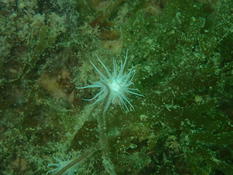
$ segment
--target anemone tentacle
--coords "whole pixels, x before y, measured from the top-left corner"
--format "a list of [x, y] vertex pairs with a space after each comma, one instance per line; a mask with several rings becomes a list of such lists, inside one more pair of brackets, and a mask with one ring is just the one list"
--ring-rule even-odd
[[124, 110], [128, 111], [131, 109], [133, 110], [134, 108], [129, 99], [128, 96], [130, 94], [138, 96], [143, 96], [143, 95], [139, 93], [139, 90], [135, 88], [131, 88], [131, 87], [134, 83], [133, 84], [133, 80], [135, 73], [135, 69], [131, 68], [127, 73], [125, 70], [128, 57], [126, 52], [125, 60], [120, 62], [120, 65], [118, 66], [115, 59], [113, 59], [113, 64], [112, 73], [110, 70], [102, 61], [98, 56], [97, 59], [99, 63], [104, 71], [105, 72], [101, 72], [101, 69], [97, 67], [94, 63], [91, 62], [92, 65], [94, 69], [100, 77], [98, 82], [97, 81], [92, 84], [83, 87], [79, 87], [82, 89], [89, 88], [100, 88], [100, 91], [93, 97], [89, 99], [85, 99], [88, 101], [92, 101], [95, 100], [94, 104], [101, 102], [101, 101], [105, 103], [104, 112], [106, 112], [111, 104], [119, 104]]

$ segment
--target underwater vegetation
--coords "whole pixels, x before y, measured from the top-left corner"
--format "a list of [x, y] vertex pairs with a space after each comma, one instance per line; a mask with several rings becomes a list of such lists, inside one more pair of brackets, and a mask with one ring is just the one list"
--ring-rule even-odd
[[233, 0], [67, 0], [0, 0], [0, 7], [0, 163], [0, 175], [116, 175], [233, 175], [233, 34]]

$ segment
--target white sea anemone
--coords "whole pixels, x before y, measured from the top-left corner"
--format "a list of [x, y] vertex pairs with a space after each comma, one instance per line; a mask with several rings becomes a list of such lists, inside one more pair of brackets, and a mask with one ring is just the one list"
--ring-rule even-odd
[[129, 99], [128, 100], [128, 95], [133, 94], [133, 95], [142, 96], [138, 91], [138, 89], [132, 88], [131, 87], [133, 84], [133, 78], [135, 74], [135, 69], [131, 68], [128, 72], [125, 72], [126, 63], [128, 57], [126, 52], [126, 54], [124, 62], [120, 61], [122, 62], [118, 66], [115, 60], [113, 60], [113, 66], [112, 71], [109, 70], [102, 61], [98, 58], [98, 60], [103, 69], [105, 73], [101, 72], [99, 68], [97, 68], [97, 66], [91, 62], [92, 65], [99, 76], [99, 81], [93, 83], [93, 84], [82, 87], [80, 88], [99, 88], [100, 90], [94, 97], [90, 99], [85, 99], [89, 101], [95, 100], [94, 104], [99, 102], [103, 102], [104, 104], [104, 112], [106, 112], [110, 105], [113, 104], [119, 104], [125, 111], [133, 110], [134, 108]]

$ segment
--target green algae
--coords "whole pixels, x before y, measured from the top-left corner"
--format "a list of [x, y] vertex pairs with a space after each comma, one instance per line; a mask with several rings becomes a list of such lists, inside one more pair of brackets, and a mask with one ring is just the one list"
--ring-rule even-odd
[[[136, 110], [124, 114], [118, 106], [112, 106], [106, 115], [106, 133], [109, 146], [108, 154], [110, 161], [110, 166], [114, 166], [116, 174], [149, 175], [217, 175], [221, 174], [228, 175], [233, 174], [232, 164], [233, 158], [232, 146], [233, 90], [233, 2], [229, 0], [160, 0], [154, 1], [148, 0], [122, 1], [86, 0], [52, 0], [48, 1], [38, 0], [30, 0], [9, 1], [3, 0], [0, 4], [0, 82], [1, 93], [0, 108], [0, 174], [7, 175], [38, 175], [45, 174], [52, 168], [48, 164], [56, 163], [56, 159], [71, 161], [76, 160], [76, 174], [91, 174], [101, 175], [108, 174], [106, 167], [109, 160], [102, 160], [103, 151], [99, 151], [99, 132], [97, 120], [101, 114], [98, 105], [94, 107], [81, 99], [93, 97], [95, 92], [78, 88], [98, 79], [90, 64], [90, 60], [95, 61], [97, 54], [105, 64], [111, 64], [113, 57], [120, 60], [127, 49], [129, 53], [129, 67], [134, 66], [136, 70], [135, 85], [144, 94], [143, 98], [132, 97], [132, 103]], [[93, 149], [91, 156], [85, 156], [87, 151]], [[69, 171], [70, 164], [65, 169]]]

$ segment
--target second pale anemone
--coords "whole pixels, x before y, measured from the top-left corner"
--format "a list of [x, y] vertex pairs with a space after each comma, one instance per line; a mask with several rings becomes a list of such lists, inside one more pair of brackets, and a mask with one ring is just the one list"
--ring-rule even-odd
[[126, 111], [133, 110], [134, 108], [130, 101], [128, 97], [130, 94], [140, 96], [144, 96], [139, 93], [139, 90], [135, 88], [131, 88], [131, 87], [134, 83], [133, 82], [133, 78], [135, 74], [135, 69], [132, 68], [125, 72], [127, 60], [127, 54], [126, 54], [124, 62], [122, 60], [118, 66], [115, 60], [113, 60], [113, 67], [111, 71], [98, 57], [98, 60], [101, 66], [102, 66], [102, 70], [98, 69], [96, 65], [91, 62], [92, 65], [99, 76], [99, 81], [94, 82], [93, 84], [82, 87], [80, 88], [98, 88], [100, 89], [98, 93], [92, 98], [90, 99], [85, 99], [89, 101], [95, 100], [94, 104], [101, 102], [105, 103], [104, 104], [104, 112], [106, 112], [111, 104], [118, 104]]

